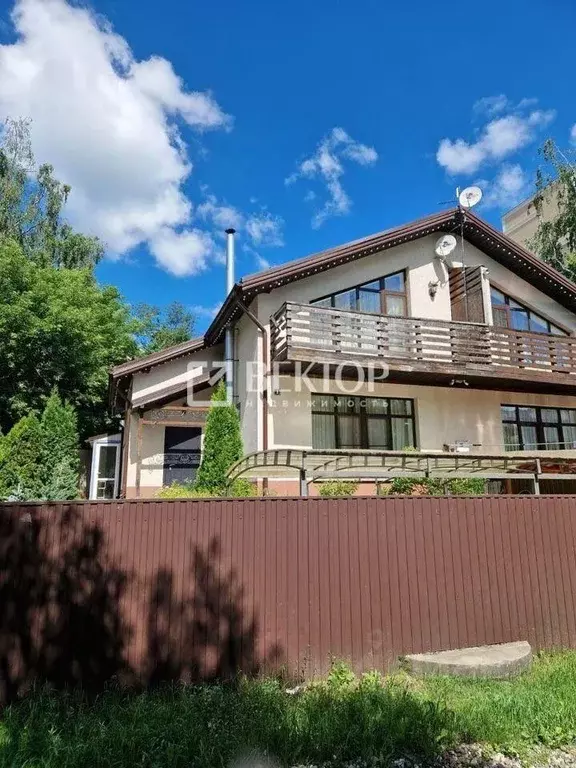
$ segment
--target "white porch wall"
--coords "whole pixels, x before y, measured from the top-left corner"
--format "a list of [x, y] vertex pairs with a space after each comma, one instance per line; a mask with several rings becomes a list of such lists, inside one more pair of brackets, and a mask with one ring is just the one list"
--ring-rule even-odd
[[[156, 366], [147, 373], [138, 373], [133, 378], [133, 397], [155, 394], [160, 396], [163, 391], [180, 383], [186, 384], [189, 376], [188, 366], [197, 367], [200, 374], [200, 364], [209, 364], [218, 363], [223, 360], [223, 345], [218, 345], [212, 348], [200, 350], [185, 357]], [[142, 425], [142, 464], [140, 484], [142, 489], [157, 489], [163, 485], [163, 468], [161, 457], [164, 451], [164, 437], [165, 429], [163, 425]], [[133, 414], [130, 421], [128, 432], [127, 490], [133, 489], [136, 485], [137, 417]], [[202, 400], [210, 400], [213, 390], [209, 388], [201, 391]], [[186, 405], [186, 397], [171, 401], [171, 405]]]
[[[576, 397], [479, 390], [451, 387], [431, 387], [384, 383], [375, 385], [373, 393], [364, 389], [352, 394], [359, 396], [410, 398], [414, 400], [416, 416], [416, 430], [418, 447], [424, 450], [442, 450], [444, 444], [449, 444], [459, 440], [468, 440], [474, 444], [482, 444], [474, 451], [485, 453], [501, 453], [503, 449], [503, 436], [500, 412], [500, 404], [509, 404], [576, 408]], [[270, 408], [270, 448], [312, 448], [312, 421], [309, 404], [310, 398], [306, 391], [295, 392], [293, 377], [280, 377], [282, 394], [274, 399], [276, 405]], [[342, 394], [333, 382], [329, 382], [328, 393]], [[352, 390], [354, 382], [344, 382]]]
[[[164, 451], [164, 437], [165, 429], [163, 425], [142, 425], [142, 449], [141, 488], [160, 488], [163, 483], [163, 465], [160, 459]], [[136, 486], [137, 446], [137, 417], [132, 414], [130, 427], [129, 446], [129, 456], [127, 478], [127, 487], [132, 488]]]

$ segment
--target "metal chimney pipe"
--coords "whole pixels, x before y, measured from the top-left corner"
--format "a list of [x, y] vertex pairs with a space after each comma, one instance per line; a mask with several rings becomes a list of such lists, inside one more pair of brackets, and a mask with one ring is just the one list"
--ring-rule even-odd
[[234, 238], [236, 231], [233, 227], [226, 230], [227, 240], [226, 265], [226, 292], [228, 295], [233, 288], [235, 281], [235, 238]]
[[[234, 357], [233, 330], [230, 324], [225, 328], [225, 358], [226, 380], [226, 399], [229, 404], [232, 404], [234, 400]], [[235, 238], [235, 229], [230, 228], [226, 230], [227, 239], [226, 262], [226, 295], [228, 296], [233, 289], [235, 282]]]

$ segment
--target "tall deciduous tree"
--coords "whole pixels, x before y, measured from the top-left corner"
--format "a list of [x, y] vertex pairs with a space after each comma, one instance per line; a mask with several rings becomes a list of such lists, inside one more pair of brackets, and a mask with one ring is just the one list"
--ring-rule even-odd
[[173, 302], [163, 310], [157, 307], [144, 303], [137, 305], [134, 314], [136, 322], [136, 335], [141, 354], [146, 354], [159, 351], [167, 347], [187, 341], [192, 337], [194, 331], [195, 317], [181, 302]]
[[[529, 245], [542, 259], [570, 279], [576, 282], [576, 169], [567, 156], [559, 150], [553, 141], [549, 140], [544, 145], [541, 151], [545, 162], [544, 170], [538, 170], [536, 181], [537, 192], [534, 202], [538, 214], [542, 217], [547, 207], [546, 216], [541, 219], [537, 232]], [[550, 210], [553, 216], [548, 219]], [[557, 205], [557, 213], [553, 212]]]
[[0, 130], [0, 239], [17, 241], [27, 257], [43, 266], [49, 265], [70, 268], [94, 267], [103, 256], [103, 245], [98, 239], [75, 232], [63, 218], [63, 210], [71, 188], [55, 179], [52, 166], [45, 164], [37, 167], [31, 147], [29, 123], [24, 120], [14, 120], [8, 119]]
[[30, 412], [41, 413], [53, 387], [77, 410], [80, 433], [84, 438], [107, 428], [106, 415], [108, 372], [112, 366], [137, 354], [137, 346], [133, 334], [133, 325], [128, 308], [115, 288], [99, 286], [90, 269], [41, 267], [26, 257], [17, 243], [0, 241], [0, 428], [5, 434], [17, 420]]
[[212, 397], [212, 404], [207, 417], [201, 465], [198, 472], [195, 485], [200, 489], [219, 492], [225, 489], [227, 485], [227, 473], [233, 463], [240, 459], [243, 453], [239, 414], [235, 406], [226, 402], [226, 395], [224, 383], [220, 383], [215, 390]]

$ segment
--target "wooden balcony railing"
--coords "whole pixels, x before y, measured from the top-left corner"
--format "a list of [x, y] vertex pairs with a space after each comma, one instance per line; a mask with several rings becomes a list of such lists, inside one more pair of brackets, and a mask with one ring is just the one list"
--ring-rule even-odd
[[290, 302], [283, 305], [271, 319], [271, 360], [345, 363], [384, 362], [394, 369], [410, 372], [426, 372], [430, 374], [489, 376], [553, 382], [576, 387], [576, 379], [572, 380], [570, 374], [576, 374], [576, 338], [526, 332], [478, 324], [428, 319], [395, 317], [318, 307]]

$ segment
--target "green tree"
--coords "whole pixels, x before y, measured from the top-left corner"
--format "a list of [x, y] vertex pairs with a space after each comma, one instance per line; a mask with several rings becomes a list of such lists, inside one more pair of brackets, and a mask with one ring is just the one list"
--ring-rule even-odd
[[557, 214], [550, 220], [541, 219], [537, 232], [528, 245], [546, 262], [570, 279], [576, 282], [576, 170], [573, 163], [556, 145], [552, 140], [547, 140], [541, 151], [545, 164], [544, 169], [538, 169], [536, 180], [537, 193], [533, 203], [537, 211], [541, 216], [547, 204], [557, 205]]
[[40, 419], [34, 414], [29, 414], [18, 421], [2, 441], [0, 448], [0, 497], [13, 497], [24, 500], [39, 499], [62, 500], [75, 498], [78, 492], [79, 472], [79, 444], [76, 414], [70, 405], [62, 402], [55, 390], [50, 396]]
[[134, 325], [128, 309], [115, 287], [100, 287], [89, 268], [74, 269], [39, 266], [29, 260], [15, 242], [0, 242], [0, 430], [6, 433], [17, 420], [30, 412], [40, 414], [53, 388], [57, 387], [60, 394], [77, 412], [80, 433], [83, 438], [108, 428], [106, 407], [107, 402], [108, 375], [110, 367], [137, 355], [137, 346], [133, 335]]
[[218, 492], [224, 491], [228, 483], [227, 473], [233, 463], [241, 458], [243, 453], [239, 414], [235, 406], [226, 402], [226, 395], [224, 383], [220, 382], [212, 396], [212, 403], [207, 418], [204, 439], [202, 461], [196, 479], [195, 488]]
[[42, 466], [44, 497], [51, 500], [70, 499], [75, 497], [78, 491], [80, 458], [79, 451], [79, 438], [77, 424], [77, 417], [73, 407], [67, 403], [63, 403], [55, 389], [48, 399], [41, 418], [41, 425], [43, 436], [43, 454], [41, 458]]
[[136, 336], [140, 353], [145, 354], [159, 351], [167, 347], [187, 341], [193, 336], [195, 321], [194, 315], [180, 302], [173, 302], [164, 309], [144, 303], [137, 305], [134, 314], [136, 325]]
[[6, 498], [12, 496], [19, 499], [42, 499], [43, 481], [41, 469], [44, 453], [44, 445], [43, 432], [40, 421], [34, 414], [29, 414], [18, 421], [2, 440], [2, 446], [0, 454], [0, 498]]
[[43, 266], [49, 265], [68, 268], [93, 268], [104, 255], [103, 245], [98, 239], [75, 232], [62, 216], [71, 188], [55, 179], [53, 167], [47, 163], [37, 167], [31, 146], [29, 121], [8, 119], [0, 133], [0, 239], [17, 241], [28, 258]]

